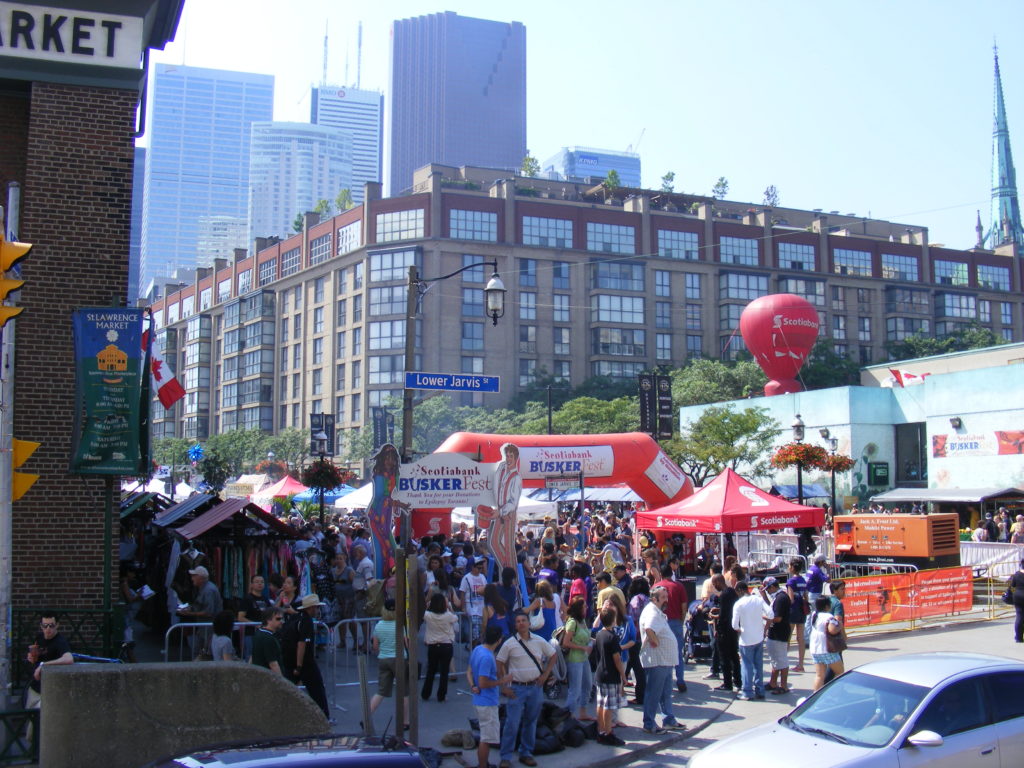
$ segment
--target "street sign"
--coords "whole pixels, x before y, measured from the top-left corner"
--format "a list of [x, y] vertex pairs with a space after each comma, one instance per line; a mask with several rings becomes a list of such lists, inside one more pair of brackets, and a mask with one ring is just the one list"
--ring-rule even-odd
[[581, 478], [577, 475], [575, 476], [551, 476], [545, 477], [545, 488], [556, 490], [568, 490], [580, 487], [581, 483]]
[[416, 389], [474, 392], [499, 392], [499, 377], [468, 374], [457, 374], [414, 372], [406, 372], [405, 377], [405, 389]]

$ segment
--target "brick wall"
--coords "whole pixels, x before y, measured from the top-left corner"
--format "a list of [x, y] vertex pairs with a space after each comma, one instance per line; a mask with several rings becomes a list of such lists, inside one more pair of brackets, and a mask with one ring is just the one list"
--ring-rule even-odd
[[[13, 508], [13, 605], [16, 609], [49, 606], [59, 608], [102, 608], [104, 478], [72, 476], [68, 472], [73, 416], [74, 370], [70, 314], [75, 307], [123, 303], [127, 285], [136, 93], [128, 91], [33, 83], [17, 119], [15, 111], [1, 110], [0, 172], [4, 182], [12, 178], [22, 181], [21, 238], [35, 246], [23, 265], [24, 286], [20, 302], [25, 309], [16, 326], [15, 436], [43, 443], [23, 469], [41, 475], [40, 479]], [[118, 481], [115, 477], [113, 534], [116, 565]], [[22, 177], [18, 177], [18, 148], [10, 145], [11, 137], [22, 142]], [[14, 96], [0, 97], [0, 108], [18, 102]]]

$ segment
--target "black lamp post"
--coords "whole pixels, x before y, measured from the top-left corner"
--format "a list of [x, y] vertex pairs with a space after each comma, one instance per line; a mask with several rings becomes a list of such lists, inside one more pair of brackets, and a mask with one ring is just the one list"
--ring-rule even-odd
[[[805, 425], [800, 416], [800, 414], [796, 414], [795, 418], [791, 426], [794, 440], [797, 444], [801, 444], [805, 435]], [[798, 503], [803, 505], [802, 462], [798, 460], [797, 465], [797, 487]]]
[[[322, 429], [312, 434], [317, 447], [322, 471], [326, 462], [326, 456], [329, 438], [325, 431]], [[319, 516], [322, 531], [325, 523], [325, 489], [322, 485], [318, 488], [319, 500]]]

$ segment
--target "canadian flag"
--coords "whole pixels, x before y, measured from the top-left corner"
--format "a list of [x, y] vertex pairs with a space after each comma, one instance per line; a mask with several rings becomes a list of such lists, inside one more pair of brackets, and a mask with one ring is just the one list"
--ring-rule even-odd
[[926, 378], [931, 373], [926, 373], [918, 375], [910, 372], [897, 369], [889, 369], [892, 376], [893, 386], [905, 387], [923, 384]]
[[171, 407], [186, 394], [184, 389], [156, 347], [151, 343], [152, 335], [152, 320], [150, 320], [149, 327], [143, 332], [142, 341], [142, 349], [150, 351], [150, 361], [152, 385], [163, 407], [167, 409]]

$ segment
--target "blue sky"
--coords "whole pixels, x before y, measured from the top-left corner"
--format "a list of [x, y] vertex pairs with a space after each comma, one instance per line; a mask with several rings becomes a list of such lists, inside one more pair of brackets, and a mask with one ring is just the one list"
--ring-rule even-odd
[[974, 244], [975, 210], [987, 221], [990, 193], [994, 39], [999, 44], [1004, 93], [1017, 162], [1024, 165], [1024, 56], [1019, 41], [1024, 22], [1024, 3], [1017, 0], [917, 0], [845, 2], [747, 2], [520, 0], [516, 3], [449, 0], [442, 5], [410, 0], [358, 5], [330, 0], [298, 0], [287, 5], [269, 0], [188, 0], [176, 40], [152, 60], [275, 74], [275, 120], [309, 120], [309, 88], [322, 77], [324, 27], [330, 29], [328, 83], [354, 85], [357, 21], [363, 21], [362, 87], [387, 92], [389, 27], [393, 19], [447, 10], [466, 15], [525, 23], [528, 49], [528, 145], [541, 161], [568, 144], [622, 150], [632, 145], [642, 156], [644, 186], [657, 187], [664, 172], [675, 171], [677, 191], [708, 194], [719, 175], [730, 181], [729, 199], [759, 203], [768, 184], [777, 186], [782, 206], [834, 210], [930, 227], [930, 241], [964, 249]]

